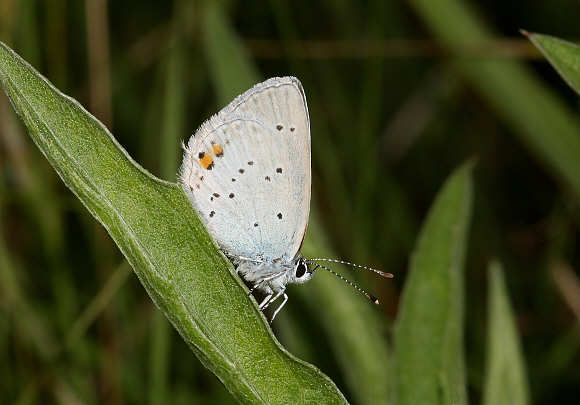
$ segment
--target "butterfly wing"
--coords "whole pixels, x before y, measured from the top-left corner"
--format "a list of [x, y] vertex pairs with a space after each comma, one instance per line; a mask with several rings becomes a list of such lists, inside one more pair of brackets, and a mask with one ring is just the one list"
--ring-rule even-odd
[[291, 260], [298, 254], [308, 222], [311, 186], [310, 151], [310, 125], [305, 95], [298, 79], [291, 77], [270, 79], [255, 86], [238, 97], [216, 115], [202, 125], [186, 146], [180, 179], [187, 194], [213, 237], [228, 255], [259, 260]]

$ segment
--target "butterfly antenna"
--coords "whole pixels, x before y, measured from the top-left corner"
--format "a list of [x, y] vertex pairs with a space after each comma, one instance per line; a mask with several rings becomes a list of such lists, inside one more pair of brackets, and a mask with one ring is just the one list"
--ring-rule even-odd
[[[320, 267], [328, 271], [332, 274], [338, 277], [347, 283], [351, 286], [355, 288], [365, 295], [368, 299], [372, 301], [377, 305], [379, 304], [379, 303], [378, 299], [350, 281], [334, 271], [327, 267], [317, 263], [310, 263], [309, 261], [312, 260], [322, 260], [320, 259], [308, 259], [308, 261], [307, 262], [315, 266], [313, 270], [313, 271]], [[326, 261], [334, 261], [330, 259]], [[342, 263], [339, 261], [335, 261], [340, 263]], [[359, 266], [362, 267], [364, 266]]]
[[[313, 259], [308, 259], [308, 261], [323, 261], [337, 263], [347, 265], [364, 269], [374, 272], [384, 277], [389, 278], [393, 278], [393, 275], [390, 273], [384, 272], [380, 270], [360, 265], [344, 261], [332, 259], [322, 258], [315, 258]], [[315, 264], [317, 263], [312, 263]], [[320, 266], [323, 267], [325, 266]]]

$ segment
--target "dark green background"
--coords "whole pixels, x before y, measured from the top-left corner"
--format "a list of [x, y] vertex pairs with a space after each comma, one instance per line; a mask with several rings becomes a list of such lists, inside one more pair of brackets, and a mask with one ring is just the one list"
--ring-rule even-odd
[[[474, 207], [466, 271], [465, 347], [471, 403], [480, 402], [485, 362], [487, 263], [498, 257], [504, 264], [509, 290], [519, 324], [534, 403], [576, 403], [580, 390], [580, 334], [575, 319], [554, 280], [561, 268], [576, 272], [580, 265], [578, 237], [578, 196], [550, 159], [527, 137], [518, 106], [503, 105], [493, 82], [477, 74], [477, 64], [492, 61], [518, 63], [533, 72], [535, 82], [564, 114], [578, 115], [578, 97], [519, 32], [520, 28], [570, 39], [579, 38], [579, 1], [461, 2], [472, 14], [446, 17], [450, 3], [435, 1], [435, 16], [417, 1], [320, 2], [254, 1], [110, 2], [102, 12], [91, 1], [5, 1], [0, 4], [0, 38], [56, 85], [102, 120], [134, 159], [157, 176], [173, 182], [181, 159], [180, 144], [204, 121], [255, 82], [272, 76], [295, 75], [303, 82], [310, 110], [313, 154], [313, 203], [339, 258], [393, 272], [393, 282], [359, 272], [354, 281], [378, 297], [382, 305], [375, 309], [388, 326], [397, 313], [397, 303], [419, 227], [444, 179], [466, 159], [476, 158]], [[156, 392], [171, 403], [229, 404], [234, 400], [213, 375], [207, 371], [159, 313], [107, 234], [69, 191], [33, 144], [3, 94], [0, 105], [0, 266], [11, 266], [16, 278], [0, 280], [0, 403], [60, 403], [60, 396], [76, 395], [85, 403], [155, 403], [149, 393]], [[341, 369], [319, 324], [309, 314], [316, 297], [305, 302], [289, 288], [290, 301], [272, 327], [287, 349], [329, 375], [350, 400]], [[77, 350], [53, 363], [45, 361], [64, 339], [77, 339]], [[472, 41], [473, 17], [490, 34], [487, 41]], [[105, 303], [80, 327], [79, 316], [99, 301]], [[229, 52], [225, 38], [234, 38], [242, 46]], [[500, 88], [510, 94], [521, 90], [515, 80], [512, 87]]]

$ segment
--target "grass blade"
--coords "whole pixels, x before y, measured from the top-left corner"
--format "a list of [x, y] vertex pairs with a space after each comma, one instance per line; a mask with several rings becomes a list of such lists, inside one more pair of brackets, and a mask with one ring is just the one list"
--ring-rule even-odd
[[517, 330], [513, 311], [511, 306], [502, 268], [498, 262], [493, 262], [489, 269], [489, 311], [487, 371], [483, 400], [483, 405], [500, 405], [504, 404], [523, 405], [530, 403], [524, 358]]
[[550, 36], [522, 31], [543, 54], [556, 70], [568, 84], [573, 89], [580, 95], [580, 47], [576, 44]]
[[398, 404], [467, 404], [466, 381], [463, 351], [463, 324], [464, 302], [463, 270], [471, 208], [472, 193], [471, 164], [467, 164], [457, 170], [447, 181], [434, 202], [420, 235], [418, 244], [412, 258], [409, 274], [402, 294], [400, 310], [395, 327], [395, 348], [397, 356]]

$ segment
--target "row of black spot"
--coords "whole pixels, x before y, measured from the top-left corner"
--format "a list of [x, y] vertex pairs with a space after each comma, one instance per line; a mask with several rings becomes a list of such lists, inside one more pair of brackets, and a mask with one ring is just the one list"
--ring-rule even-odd
[[[210, 218], [214, 217], [215, 213], [216, 212], [212, 210], [209, 215]], [[280, 219], [282, 219], [282, 213], [278, 213], [277, 216]], [[254, 227], [258, 227], [258, 223], [254, 223]]]
[[[278, 167], [277, 169], [276, 167], [276, 173], [281, 173], [283, 172], [282, 168]], [[242, 168], [241, 168], [237, 171], [242, 174], [246, 171]], [[271, 180], [270, 176], [265, 176], [265, 180], [267, 181], [271, 181]], [[231, 178], [231, 181], [234, 182], [236, 181], [236, 178]], [[248, 162], [249, 165], [251, 165], [254, 163], [252, 162]]]
[[[279, 125], [276, 126], [276, 128], [279, 132], [280, 131], [283, 129], [283, 126], [279, 124]], [[291, 127], [290, 130], [292, 132], [296, 131], [295, 130], [295, 127]]]
[[[220, 196], [220, 194], [216, 193], [212, 193], [214, 194], [210, 197], [210, 201], [213, 201], [215, 196], [215, 198], [219, 198]], [[276, 171], [278, 173], [282, 173], [282, 169], [281, 168], [277, 168]], [[271, 181], [271, 178], [269, 176], [265, 176], [265, 180], [270, 181]], [[229, 198], [233, 198], [235, 196], [234, 193], [230, 193], [229, 196]], [[232, 182], [235, 182], [236, 180], [235, 178], [231, 178]], [[243, 173], [243, 169], [240, 169], [240, 173]], [[199, 178], [201, 179], [199, 180], [203, 180], [203, 176]], [[193, 192], [193, 189], [190, 185], [190, 188]]]

